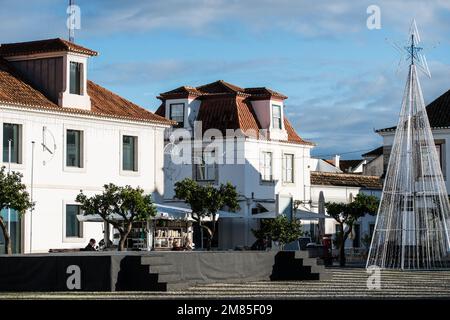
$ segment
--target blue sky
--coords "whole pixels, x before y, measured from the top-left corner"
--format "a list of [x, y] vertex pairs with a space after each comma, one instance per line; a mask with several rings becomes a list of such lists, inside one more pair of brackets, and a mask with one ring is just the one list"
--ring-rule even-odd
[[[100, 56], [90, 60], [89, 77], [100, 84], [153, 111], [159, 106], [158, 94], [182, 85], [199, 85], [221, 79], [243, 87], [266, 86], [283, 93], [289, 97], [285, 103], [290, 120], [303, 138], [318, 143], [312, 154], [328, 158], [334, 153], [342, 154], [344, 158], [358, 158], [363, 151], [379, 146], [382, 140], [373, 129], [394, 125], [398, 116], [407, 67], [398, 68], [400, 56], [389, 43], [405, 41], [412, 18], [417, 20], [433, 78], [421, 78], [426, 102], [430, 102], [450, 88], [450, 1], [443, 0], [429, 1], [409, 0], [360, 1], [254, 0], [135, 0], [131, 1], [111, 0], [106, 1], [76, 0], [81, 9], [81, 30], [76, 31], [76, 42], [100, 52]], [[67, 0], [1, 0], [0, 25], [2, 43], [66, 36]], [[366, 26], [367, 7], [374, 4], [381, 8], [381, 30], [368, 30]]]

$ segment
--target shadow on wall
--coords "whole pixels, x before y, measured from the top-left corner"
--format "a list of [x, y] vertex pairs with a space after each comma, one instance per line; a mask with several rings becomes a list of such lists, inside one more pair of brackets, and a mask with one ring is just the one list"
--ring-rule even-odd
[[115, 291], [166, 291], [166, 283], [158, 283], [158, 273], [151, 273], [151, 266], [149, 271], [149, 265], [141, 265], [141, 255], [137, 256], [124, 256], [120, 261], [120, 268], [117, 276], [117, 280], [115, 286]]
[[311, 266], [303, 266], [303, 259], [299, 258], [295, 258], [295, 251], [281, 251], [276, 254], [271, 276], [270, 277], [270, 281], [307, 280], [319, 280], [320, 275], [317, 273], [311, 273]]

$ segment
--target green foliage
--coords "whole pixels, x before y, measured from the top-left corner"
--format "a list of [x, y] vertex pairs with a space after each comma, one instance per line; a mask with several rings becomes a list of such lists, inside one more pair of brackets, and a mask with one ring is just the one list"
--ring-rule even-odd
[[[336, 220], [341, 226], [342, 232], [336, 233], [336, 242], [340, 250], [340, 265], [345, 267], [345, 249], [344, 251], [345, 242], [352, 231], [353, 227], [357, 220], [367, 214], [374, 215], [377, 213], [379, 202], [378, 197], [361, 194], [358, 194], [352, 203], [333, 203], [327, 202], [325, 205], [328, 214]], [[344, 230], [344, 226], [347, 226], [347, 230]]]
[[8, 175], [5, 171], [5, 167], [0, 167], [0, 211], [8, 207], [17, 211], [22, 214], [28, 209], [32, 208], [33, 204], [31, 203], [29, 195], [26, 190], [26, 186], [22, 182], [23, 174], [16, 172], [12, 172]]
[[156, 209], [154, 205], [150, 194], [145, 195], [144, 190], [138, 187], [133, 189], [131, 186], [120, 187], [111, 183], [104, 186], [104, 190], [101, 194], [97, 194], [89, 198], [81, 191], [76, 198], [76, 202], [80, 203], [84, 215], [99, 215], [107, 222], [114, 226], [119, 232], [121, 236], [119, 250], [123, 250], [125, 241], [131, 229], [133, 222], [139, 222], [146, 221], [156, 215]]
[[[31, 201], [25, 185], [22, 182], [23, 175], [17, 172], [6, 173], [5, 167], [0, 167], [0, 211], [6, 208], [10, 208], [22, 214], [24, 214], [27, 209], [31, 209], [34, 205]], [[5, 239], [5, 251], [9, 254], [11, 254], [11, 249], [10, 236], [6, 227], [6, 223], [0, 215], [0, 228], [2, 229]]]
[[272, 240], [277, 241], [282, 245], [296, 240], [300, 238], [303, 234], [300, 221], [295, 219], [291, 221], [284, 215], [280, 215], [273, 219], [266, 219], [261, 222], [261, 226], [259, 230], [251, 229], [256, 238], [261, 239], [267, 238]]
[[[207, 231], [208, 239], [208, 249], [210, 249], [210, 244], [215, 232], [217, 212], [222, 209], [229, 211], [235, 212], [240, 209], [238, 201], [238, 194], [235, 187], [231, 183], [221, 184], [218, 188], [210, 184], [202, 185], [191, 179], [187, 178], [181, 181], [180, 181], [175, 184], [175, 198], [182, 200], [189, 205], [192, 211], [192, 217], [199, 225]], [[212, 229], [202, 224], [203, 218], [210, 217], [212, 221]]]
[[366, 214], [375, 215], [377, 212], [379, 202], [378, 198], [374, 196], [370, 196], [362, 194], [358, 194], [355, 198], [353, 202], [349, 203], [333, 203], [327, 202], [325, 205], [328, 214], [335, 219], [338, 223], [353, 224], [361, 217]]
[[194, 218], [195, 219], [199, 219], [217, 214], [218, 211], [225, 207], [234, 212], [239, 210], [238, 198], [238, 194], [235, 187], [229, 183], [225, 184], [222, 184], [217, 188], [210, 184], [202, 185], [191, 179], [187, 178], [183, 180], [175, 183], [175, 196], [177, 199], [184, 200], [191, 208]]

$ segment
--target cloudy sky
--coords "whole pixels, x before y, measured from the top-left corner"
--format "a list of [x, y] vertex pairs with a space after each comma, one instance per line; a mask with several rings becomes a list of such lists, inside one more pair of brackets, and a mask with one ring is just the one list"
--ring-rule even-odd
[[[81, 9], [81, 29], [76, 31], [76, 42], [100, 52], [100, 56], [90, 60], [89, 77], [104, 86], [153, 111], [159, 106], [156, 95], [182, 85], [196, 86], [221, 79], [243, 87], [266, 86], [283, 93], [290, 98], [286, 101], [286, 112], [302, 138], [318, 143], [312, 154], [324, 157], [337, 153], [348, 159], [357, 158], [365, 151], [378, 146], [382, 142], [373, 129], [394, 125], [398, 115], [407, 69], [406, 65], [398, 65], [401, 57], [390, 43], [405, 43], [412, 18], [417, 20], [433, 78], [421, 77], [426, 102], [430, 102], [450, 88], [450, 0], [425, 1], [413, 0], [366, 1], [362, 0], [325, 1], [293, 0], [96, 0], [75, 0]], [[0, 42], [5, 43], [67, 36], [66, 21], [68, 0], [0, 0]], [[377, 5], [381, 10], [381, 30], [369, 30], [366, 25], [368, 5]]]

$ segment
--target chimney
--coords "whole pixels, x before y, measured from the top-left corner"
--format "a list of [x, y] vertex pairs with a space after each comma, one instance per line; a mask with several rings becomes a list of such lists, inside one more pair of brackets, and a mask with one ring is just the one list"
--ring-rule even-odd
[[335, 155], [334, 162], [335, 167], [339, 169], [340, 167], [340, 157], [339, 155]]

